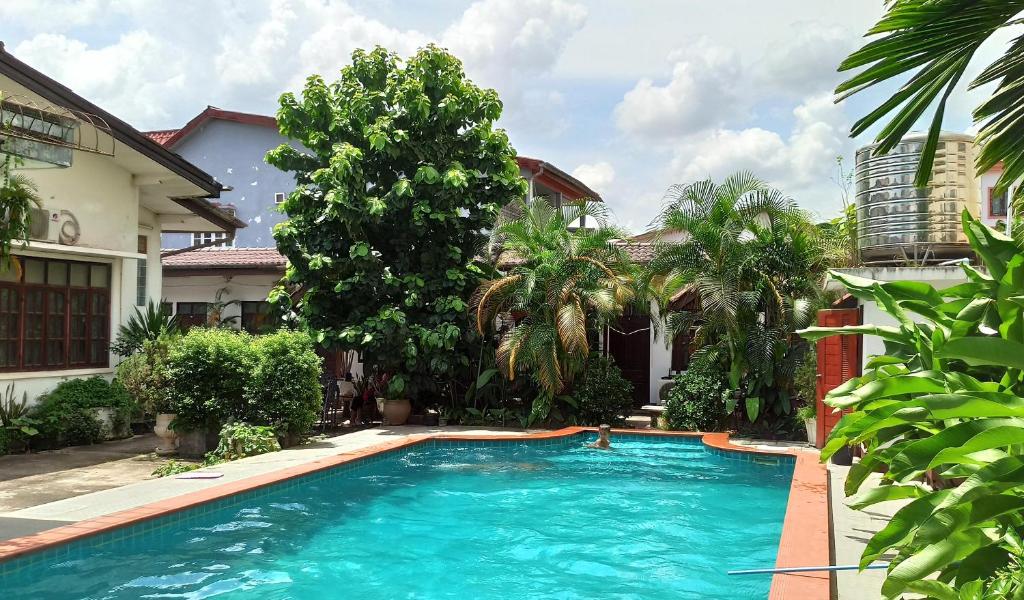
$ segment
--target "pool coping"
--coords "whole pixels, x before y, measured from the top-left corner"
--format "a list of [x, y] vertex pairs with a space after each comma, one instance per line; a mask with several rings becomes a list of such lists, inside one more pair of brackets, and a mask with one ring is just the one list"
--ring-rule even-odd
[[[558, 430], [521, 435], [415, 434], [354, 451], [346, 452], [217, 486], [185, 494], [29, 535], [0, 542], [0, 564], [68, 543], [183, 511], [245, 492], [265, 487], [381, 454], [395, 451], [433, 440], [462, 441], [519, 441], [562, 438], [597, 430], [590, 427], [569, 427]], [[809, 454], [789, 449], [765, 450], [731, 444], [728, 433], [675, 432], [652, 430], [616, 429], [613, 433], [624, 436], [655, 436], [700, 438], [704, 445], [726, 453], [770, 455], [786, 455], [794, 457], [794, 470], [776, 563], [776, 568], [826, 565], [830, 563], [829, 546], [827, 468]], [[830, 593], [829, 573], [820, 573], [776, 574], [772, 577], [769, 600], [826, 599]], [[762, 568], [762, 564], [749, 567]]]

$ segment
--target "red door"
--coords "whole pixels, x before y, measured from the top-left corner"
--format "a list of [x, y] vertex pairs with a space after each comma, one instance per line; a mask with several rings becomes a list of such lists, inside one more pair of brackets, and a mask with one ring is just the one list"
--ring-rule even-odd
[[[840, 419], [841, 415], [822, 402], [827, 393], [851, 378], [861, 374], [860, 353], [862, 335], [829, 336], [817, 342], [818, 377], [817, 390], [817, 447], [821, 448], [832, 429]], [[861, 310], [858, 308], [818, 310], [818, 325], [825, 327], [836, 327], [861, 324]]]
[[608, 327], [605, 339], [606, 351], [615, 361], [623, 376], [633, 384], [634, 392], [634, 407], [638, 408], [650, 403], [650, 317], [646, 315], [624, 315], [614, 327]]

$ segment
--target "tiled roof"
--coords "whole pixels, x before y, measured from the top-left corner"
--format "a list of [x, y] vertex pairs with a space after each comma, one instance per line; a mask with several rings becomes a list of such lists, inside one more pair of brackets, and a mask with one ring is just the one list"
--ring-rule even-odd
[[161, 262], [164, 269], [221, 269], [225, 268], [234, 269], [284, 269], [287, 262], [284, 256], [275, 248], [240, 248], [207, 247], [162, 257]]
[[142, 132], [146, 136], [160, 145], [165, 145], [167, 141], [179, 131], [178, 129], [172, 129], [168, 130], [163, 130]]

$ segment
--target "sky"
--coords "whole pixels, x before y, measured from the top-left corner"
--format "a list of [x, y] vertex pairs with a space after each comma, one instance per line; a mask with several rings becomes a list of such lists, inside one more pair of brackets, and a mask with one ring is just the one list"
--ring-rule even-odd
[[[518, 153], [542, 159], [572, 173], [601, 194], [620, 225], [637, 233], [647, 229], [669, 187], [747, 169], [780, 188], [819, 218], [833, 218], [842, 205], [836, 157], [851, 169], [854, 149], [871, 141], [872, 130], [855, 140], [848, 137], [852, 123], [883, 101], [894, 88], [872, 90], [837, 104], [832, 91], [844, 77], [835, 67], [864, 41], [863, 34], [884, 12], [880, 0], [250, 0], [5, 0], [0, 39], [11, 53], [142, 130], [178, 128], [207, 106], [273, 115], [281, 92], [300, 90], [304, 79], [315, 72], [332, 81], [355, 49], [382, 45], [405, 56], [431, 41], [446, 47], [463, 61], [469, 77], [481, 85], [497, 89], [505, 107], [499, 125], [507, 130]], [[971, 127], [970, 110], [984, 90], [968, 93], [962, 85], [950, 99], [945, 128], [963, 132]], [[981, 53], [993, 56], [1005, 39], [997, 39]]]

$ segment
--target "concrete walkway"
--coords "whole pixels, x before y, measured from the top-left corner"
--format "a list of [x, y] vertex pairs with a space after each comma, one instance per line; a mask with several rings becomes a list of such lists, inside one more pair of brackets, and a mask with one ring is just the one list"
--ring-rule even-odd
[[[174, 476], [154, 479], [148, 478], [155, 464], [136, 457], [99, 464], [99, 455], [81, 456], [86, 448], [103, 448], [106, 444], [90, 447], [79, 447], [64, 455], [46, 456], [52, 453], [17, 457], [1, 457], [0, 470], [6, 477], [9, 464], [18, 464], [18, 459], [34, 463], [37, 470], [42, 462], [67, 460], [72, 464], [87, 463], [69, 470], [9, 479], [0, 486], [8, 486], [10, 509], [0, 511], [0, 540], [9, 539], [132, 508], [173, 497], [332, 456], [365, 448], [412, 434], [435, 433], [463, 433], [479, 435], [514, 435], [527, 433], [521, 430], [446, 427], [442, 429], [422, 426], [372, 428], [313, 442], [302, 446], [209, 467], [203, 470], [224, 474], [221, 478], [209, 480], [178, 479]], [[72, 494], [79, 484], [63, 485], [68, 472], [83, 486], [95, 486], [76, 494]], [[27, 480], [33, 486], [25, 492], [13, 490]], [[103, 475], [96, 481], [89, 481], [89, 470]], [[33, 465], [19, 467], [24, 471], [32, 471]]]
[[[849, 467], [830, 464], [828, 468], [830, 501], [832, 518], [832, 530], [834, 565], [854, 565], [859, 563], [861, 555], [868, 540], [886, 525], [895, 512], [906, 505], [909, 501], [896, 501], [877, 504], [864, 511], [855, 511], [846, 506], [846, 499], [843, 489]], [[885, 570], [870, 570], [862, 572], [854, 571], [837, 572], [833, 580], [835, 584], [834, 596], [840, 600], [876, 600], [881, 597], [881, 585], [885, 578]], [[881, 477], [875, 473], [865, 483], [863, 489], [877, 484]]]

